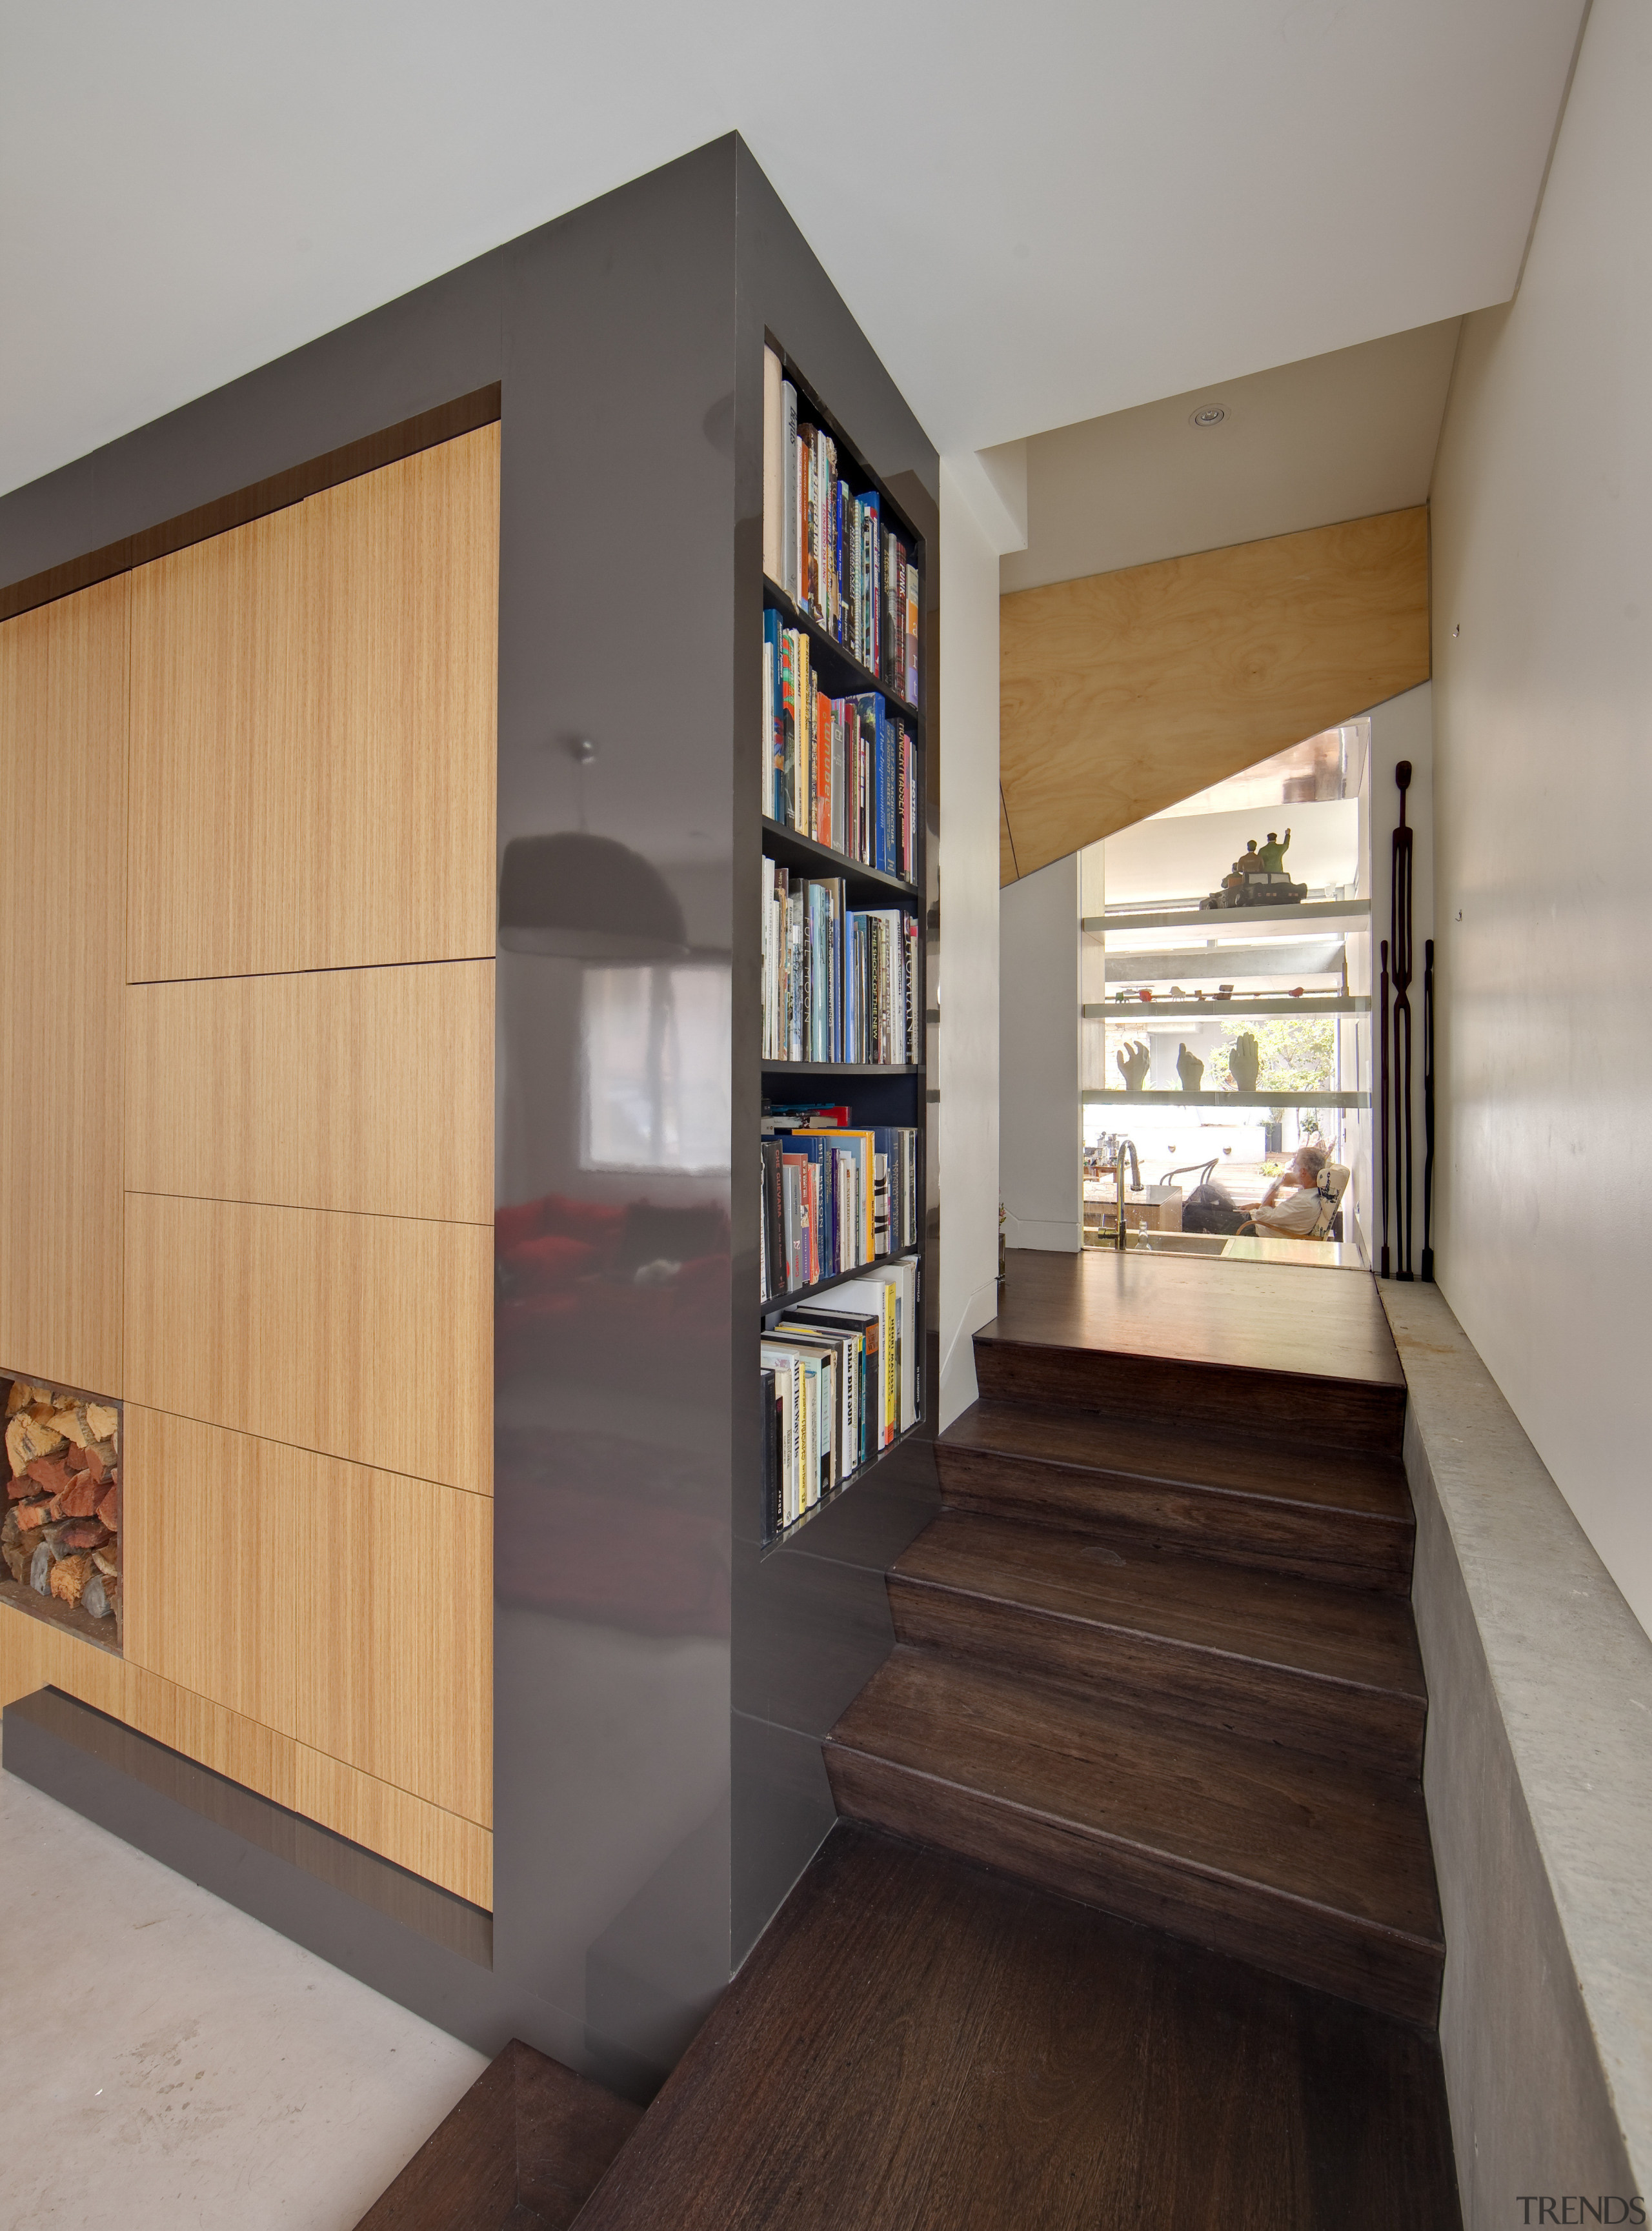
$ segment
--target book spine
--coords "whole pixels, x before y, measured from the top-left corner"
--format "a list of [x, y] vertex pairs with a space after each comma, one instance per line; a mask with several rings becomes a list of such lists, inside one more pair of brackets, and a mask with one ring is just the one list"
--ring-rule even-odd
[[905, 631], [905, 695], [909, 703], [917, 706], [919, 699], [920, 639], [920, 582], [919, 568], [909, 565], [907, 579], [907, 591]]
[[784, 524], [784, 418], [783, 398], [783, 370], [778, 352], [765, 344], [764, 367], [763, 459], [764, 462], [764, 569], [769, 579], [781, 582]]
[[775, 1370], [765, 1368], [760, 1371], [760, 1410], [762, 1430], [762, 1468], [761, 1476], [763, 1523], [765, 1539], [772, 1540], [780, 1530], [783, 1522], [781, 1505], [781, 1455], [778, 1428], [779, 1410]]

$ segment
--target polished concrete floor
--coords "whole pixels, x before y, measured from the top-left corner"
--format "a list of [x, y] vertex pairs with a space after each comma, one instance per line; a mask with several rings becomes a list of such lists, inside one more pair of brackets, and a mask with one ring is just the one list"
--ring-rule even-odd
[[0, 1881], [6, 1885], [6, 1920], [0, 1932], [0, 2224], [8, 2231], [348, 2231], [486, 2065], [483, 2057], [10, 1775], [0, 1773]]

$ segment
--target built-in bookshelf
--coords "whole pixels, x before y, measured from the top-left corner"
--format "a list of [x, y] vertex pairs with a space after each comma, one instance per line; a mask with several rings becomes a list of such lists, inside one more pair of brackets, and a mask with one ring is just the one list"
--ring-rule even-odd
[[763, 966], [760, 1310], [758, 1366], [765, 1405], [764, 1546], [788, 1542], [924, 1426], [933, 1392], [926, 1385], [926, 1053], [932, 1009], [927, 986], [923, 896], [927, 887], [927, 756], [920, 633], [930, 554], [926, 540], [786, 350], [771, 337], [765, 350], [761, 796]]

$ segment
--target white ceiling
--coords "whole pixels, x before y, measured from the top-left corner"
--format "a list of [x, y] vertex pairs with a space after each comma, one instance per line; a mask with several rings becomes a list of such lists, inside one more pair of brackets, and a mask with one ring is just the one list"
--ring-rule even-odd
[[209, 0], [3, 0], [0, 55], [0, 487], [26, 480], [730, 127], [740, 128], [939, 446], [967, 451], [1448, 318], [1508, 296], [1514, 285], [1568, 70], [1583, 0], [844, 0], [823, 13], [737, 0], [595, 5], [583, 0], [281, 0], [261, 8]]
[[[1028, 546], [1001, 559], [1001, 587], [1009, 592], [1419, 504], [1427, 499], [1461, 321], [1455, 319], [1314, 359], [1222, 383], [1035, 436], [1025, 443]], [[1196, 428], [1191, 416], [1214, 405], [1227, 413], [1218, 425]]]

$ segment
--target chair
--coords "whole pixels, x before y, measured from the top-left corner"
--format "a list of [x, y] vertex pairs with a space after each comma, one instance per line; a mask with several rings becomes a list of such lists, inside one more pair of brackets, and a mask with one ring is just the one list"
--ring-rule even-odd
[[1283, 1236], [1326, 1241], [1333, 1236], [1333, 1229], [1351, 1178], [1350, 1167], [1329, 1161], [1321, 1168], [1316, 1187], [1320, 1206], [1313, 1225], [1307, 1233], [1270, 1234], [1266, 1226], [1259, 1226], [1252, 1218], [1241, 1227], [1242, 1236]]

